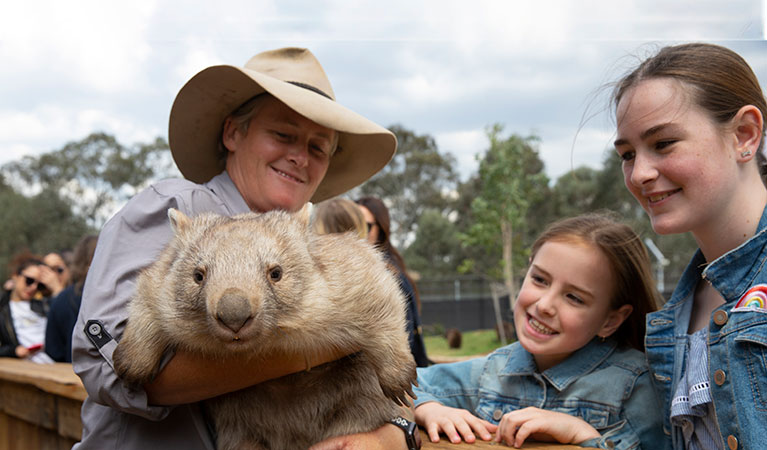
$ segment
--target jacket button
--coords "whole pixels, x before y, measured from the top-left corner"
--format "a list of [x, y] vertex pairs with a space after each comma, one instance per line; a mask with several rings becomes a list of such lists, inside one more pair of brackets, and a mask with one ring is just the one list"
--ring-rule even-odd
[[723, 385], [726, 380], [726, 375], [724, 371], [720, 369], [715, 371], [714, 375], [714, 379], [715, 383], [719, 386]]
[[714, 313], [713, 319], [716, 325], [722, 326], [727, 323], [728, 319], [728, 315], [726, 311], [722, 310], [719, 310]]
[[499, 421], [503, 416], [503, 411], [500, 409], [496, 409], [493, 413], [493, 419], [497, 421]]
[[727, 440], [728, 446], [730, 450], [736, 450], [738, 447], [738, 440], [735, 436], [731, 435], [730, 434], [727, 438]]
[[88, 330], [90, 334], [95, 336], [101, 333], [101, 327], [98, 323], [94, 323], [90, 325], [89, 324]]

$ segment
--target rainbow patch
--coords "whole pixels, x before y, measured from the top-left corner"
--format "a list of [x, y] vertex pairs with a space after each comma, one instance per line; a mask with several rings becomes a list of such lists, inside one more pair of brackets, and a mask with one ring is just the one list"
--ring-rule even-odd
[[732, 310], [733, 312], [740, 311], [750, 311], [767, 312], [767, 284], [760, 284], [752, 287], [742, 296]]

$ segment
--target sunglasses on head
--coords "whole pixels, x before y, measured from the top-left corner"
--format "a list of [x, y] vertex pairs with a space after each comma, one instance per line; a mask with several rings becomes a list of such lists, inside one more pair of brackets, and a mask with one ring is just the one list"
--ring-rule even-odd
[[38, 290], [43, 291], [48, 289], [46, 285], [41, 282], [40, 281], [33, 278], [25, 275], [24, 278], [27, 287], [30, 287], [36, 284]]

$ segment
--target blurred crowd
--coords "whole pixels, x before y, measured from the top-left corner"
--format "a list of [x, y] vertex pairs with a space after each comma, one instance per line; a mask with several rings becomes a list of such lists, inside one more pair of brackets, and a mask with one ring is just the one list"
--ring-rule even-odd
[[72, 331], [79, 311], [83, 286], [97, 242], [97, 235], [85, 235], [72, 250], [50, 252], [42, 256], [25, 250], [14, 255], [9, 264], [10, 277], [4, 282], [0, 303], [0, 356], [24, 359], [39, 363], [71, 362], [71, 343]]

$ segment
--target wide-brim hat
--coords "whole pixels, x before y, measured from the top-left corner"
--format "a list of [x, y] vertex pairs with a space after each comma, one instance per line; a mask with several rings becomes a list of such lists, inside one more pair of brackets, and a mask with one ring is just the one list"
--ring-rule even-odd
[[203, 70], [190, 79], [178, 93], [171, 109], [169, 124], [169, 143], [175, 163], [185, 178], [198, 183], [206, 182], [222, 170], [219, 159], [218, 147], [225, 118], [246, 101], [266, 91], [298, 113], [318, 124], [339, 132], [338, 148], [332, 157], [326, 174], [311, 200], [317, 202], [343, 193], [367, 180], [390, 161], [396, 150], [397, 142], [393, 133], [336, 102], [329, 80], [319, 62], [309, 50], [300, 48], [284, 48], [256, 54], [242, 67], [227, 65], [212, 66]]

